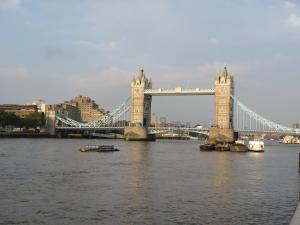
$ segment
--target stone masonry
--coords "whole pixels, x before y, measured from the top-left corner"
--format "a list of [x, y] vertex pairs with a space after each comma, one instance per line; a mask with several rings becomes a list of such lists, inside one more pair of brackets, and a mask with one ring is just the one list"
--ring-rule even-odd
[[234, 142], [235, 136], [234, 138], [233, 121], [233, 100], [231, 97], [234, 93], [234, 80], [232, 75], [228, 71], [226, 66], [222, 73], [218, 75], [215, 81], [215, 123], [214, 127], [210, 129], [209, 141], [212, 143], [221, 142]]

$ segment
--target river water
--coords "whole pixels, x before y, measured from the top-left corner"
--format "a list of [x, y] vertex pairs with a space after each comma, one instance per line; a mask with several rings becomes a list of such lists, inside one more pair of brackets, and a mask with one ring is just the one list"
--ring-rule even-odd
[[[126, 225], [137, 224], [157, 224], [161, 225], [174, 224], [244, 224], [289, 224], [298, 202], [299, 183], [298, 164], [298, 153], [300, 146], [280, 145], [274, 142], [266, 143], [266, 153], [199, 152], [199, 142], [193, 141], [186, 141], [164, 140], [153, 142], [126, 142], [119, 140], [48, 139], [0, 139], [0, 224], [38, 224], [69, 225], [110, 224], [115, 225], [122, 224]], [[77, 150], [87, 144], [113, 144], [121, 150], [120, 152], [106, 153], [82, 153]]]

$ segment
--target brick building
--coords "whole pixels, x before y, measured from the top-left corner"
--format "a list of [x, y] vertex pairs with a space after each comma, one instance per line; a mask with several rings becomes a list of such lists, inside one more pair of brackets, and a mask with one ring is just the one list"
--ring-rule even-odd
[[62, 105], [70, 105], [79, 109], [80, 115], [80, 121], [84, 122], [88, 122], [98, 120], [102, 118], [106, 113], [104, 109], [100, 108], [99, 107], [95, 102], [95, 101], [90, 98], [86, 96], [82, 96], [80, 95], [69, 101], [65, 101]]

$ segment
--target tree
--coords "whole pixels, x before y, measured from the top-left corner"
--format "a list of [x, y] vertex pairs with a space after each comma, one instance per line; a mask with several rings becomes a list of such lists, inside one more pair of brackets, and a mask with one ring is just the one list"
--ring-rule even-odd
[[27, 128], [36, 128], [44, 125], [44, 119], [43, 115], [37, 112], [32, 112], [34, 113], [29, 114], [27, 117], [22, 120], [22, 124]]
[[7, 113], [6, 120], [7, 125], [16, 126], [14, 127], [19, 127], [21, 124], [21, 118], [14, 113]]
[[2, 109], [0, 109], [0, 125], [1, 127], [5, 127], [7, 124], [7, 113]]

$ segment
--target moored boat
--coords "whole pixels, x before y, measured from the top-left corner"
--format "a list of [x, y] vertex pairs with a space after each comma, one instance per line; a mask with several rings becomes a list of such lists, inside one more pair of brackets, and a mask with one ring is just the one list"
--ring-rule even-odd
[[264, 143], [263, 141], [259, 141], [255, 140], [253, 141], [249, 141], [248, 147], [249, 151], [256, 152], [264, 152]]
[[215, 149], [215, 145], [213, 144], [207, 144], [207, 143], [203, 145], [200, 145], [200, 151], [214, 151]]
[[244, 140], [239, 140], [241, 139], [237, 140], [236, 140], [234, 144], [230, 145], [230, 151], [235, 152], [247, 152], [248, 150], [248, 148], [245, 144]]
[[295, 137], [293, 136], [288, 135], [286, 136], [282, 139], [279, 140], [280, 143], [285, 144], [300, 144], [300, 141], [298, 137]]
[[86, 145], [85, 147], [81, 148], [80, 149], [81, 152], [107, 152], [120, 151], [120, 150], [115, 148], [114, 145]]

